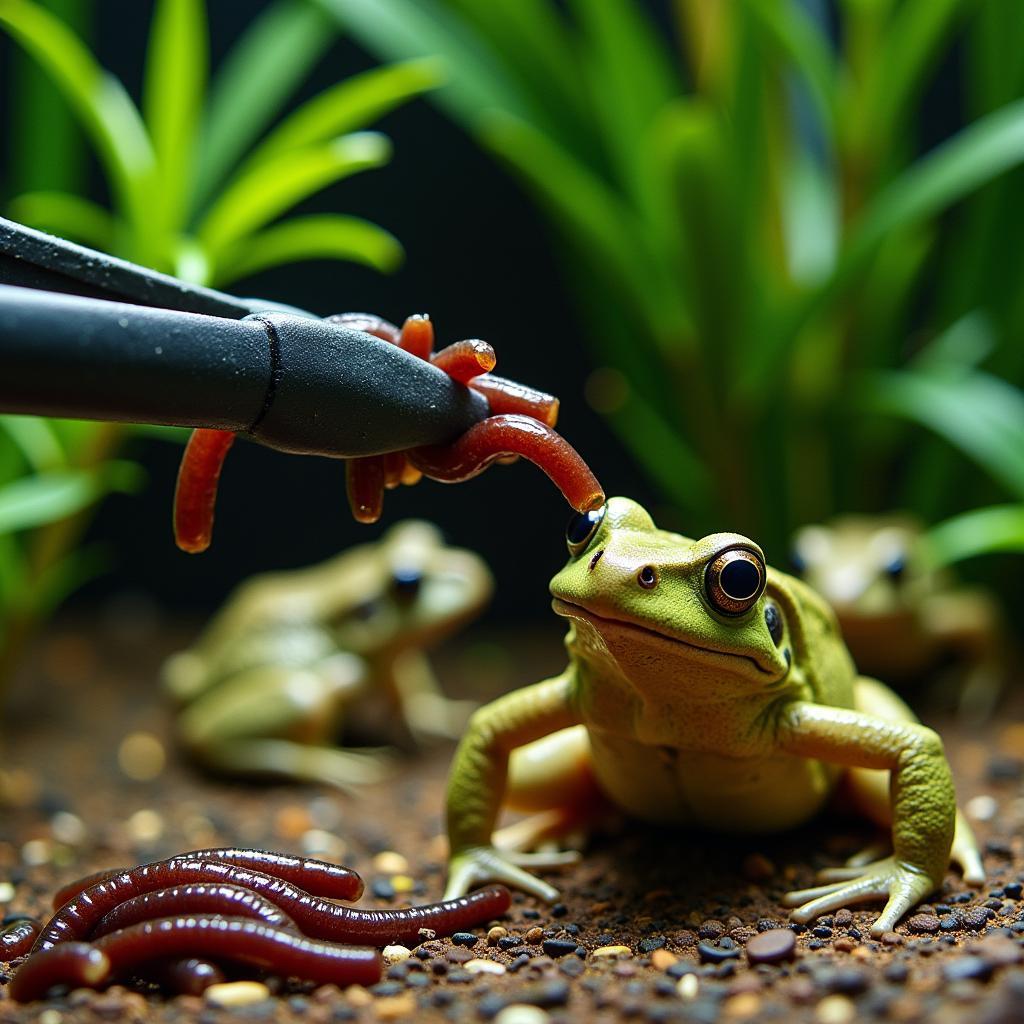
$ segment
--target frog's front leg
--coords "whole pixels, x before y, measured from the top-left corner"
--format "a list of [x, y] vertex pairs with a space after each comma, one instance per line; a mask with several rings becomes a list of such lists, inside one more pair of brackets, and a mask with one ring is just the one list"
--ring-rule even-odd
[[450, 699], [444, 695], [427, 657], [422, 651], [410, 650], [397, 654], [390, 667], [390, 678], [388, 682], [392, 699], [398, 706], [408, 732], [416, 742], [421, 744], [433, 740], [457, 740], [464, 734], [469, 717], [480, 705], [475, 701]]
[[908, 910], [940, 886], [948, 865], [955, 824], [956, 807], [952, 777], [939, 737], [930, 729], [913, 723], [888, 721], [854, 711], [801, 702], [789, 706], [780, 723], [779, 742], [788, 753], [855, 767], [890, 770], [894, 855], [867, 867], [858, 878], [787, 894], [785, 904], [797, 907], [790, 916], [802, 923], [844, 906], [886, 896], [886, 906], [870, 930], [875, 937], [893, 928]]
[[[512, 750], [581, 721], [571, 699], [572, 687], [568, 673], [514, 692], [476, 711], [471, 719], [467, 731], [455, 755], [448, 787], [447, 812], [451, 855], [446, 899], [461, 895], [486, 880], [504, 882], [551, 902], [557, 898], [559, 891], [522, 869], [519, 862], [542, 866], [553, 862], [547, 855], [516, 856], [517, 864], [494, 848], [491, 837], [505, 796], [508, 779], [509, 756]], [[564, 857], [555, 856], [554, 863], [564, 863]]]

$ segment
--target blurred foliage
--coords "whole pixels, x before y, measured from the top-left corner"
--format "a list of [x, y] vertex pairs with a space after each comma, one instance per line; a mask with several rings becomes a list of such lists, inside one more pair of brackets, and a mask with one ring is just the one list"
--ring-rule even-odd
[[[413, 60], [363, 73], [342, 81], [282, 116], [290, 98], [336, 37], [336, 25], [323, 11], [305, 0], [275, 0], [252, 21], [207, 85], [207, 13], [203, 0], [156, 0], [151, 26], [140, 110], [120, 81], [103, 70], [71, 24], [87, 24], [90, 5], [81, 0], [0, 0], [0, 24], [31, 62], [18, 81], [25, 86], [14, 97], [20, 147], [9, 156], [9, 178], [23, 189], [6, 204], [11, 218], [200, 284], [223, 286], [243, 276], [282, 263], [324, 258], [355, 261], [384, 272], [395, 269], [403, 255], [398, 241], [384, 229], [358, 217], [330, 214], [278, 217], [326, 186], [389, 161], [390, 141], [364, 126], [440, 82], [437, 61]], [[85, 515], [105, 493], [137, 487], [140, 469], [114, 457], [125, 432], [121, 426], [0, 416], [0, 680], [7, 674], [32, 627], [66, 594], [102, 564], [96, 553], [78, 547]], [[95, 152], [109, 188], [109, 210], [80, 193], [67, 169], [76, 161], [62, 115], [69, 112]], [[51, 165], [54, 160], [67, 161], [57, 174]]]
[[[1024, 267], [1015, 251], [1024, 213], [1024, 29], [1018, 0], [676, 0], [675, 4], [616, 0], [317, 0], [381, 59], [440, 58], [449, 76], [434, 98], [519, 179], [551, 221], [569, 285], [575, 290], [596, 367], [587, 394], [692, 533], [737, 528], [758, 538], [779, 556], [794, 525], [844, 512], [909, 507], [931, 522], [958, 515], [932, 534], [933, 557], [945, 563], [989, 550], [1023, 549], [1024, 499]], [[957, 117], [962, 127], [936, 146], [921, 134], [927, 110]], [[1009, 498], [1021, 505], [971, 511]]]

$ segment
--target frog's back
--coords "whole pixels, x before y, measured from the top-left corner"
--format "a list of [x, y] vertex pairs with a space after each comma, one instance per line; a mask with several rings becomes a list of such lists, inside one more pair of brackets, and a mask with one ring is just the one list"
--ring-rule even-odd
[[800, 580], [769, 567], [767, 591], [783, 612], [794, 649], [793, 658], [803, 677], [800, 696], [804, 699], [834, 707], [853, 707], [856, 669], [843, 640], [836, 616], [830, 605], [815, 591]]

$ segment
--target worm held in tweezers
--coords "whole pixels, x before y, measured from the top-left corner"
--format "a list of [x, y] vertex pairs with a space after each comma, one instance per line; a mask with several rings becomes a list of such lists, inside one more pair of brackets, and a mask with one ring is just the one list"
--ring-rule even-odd
[[581, 512], [599, 507], [605, 500], [603, 489], [583, 459], [563, 437], [539, 421], [529, 416], [510, 414], [489, 417], [475, 424], [451, 444], [428, 446], [412, 449], [409, 454], [410, 461], [427, 476], [443, 482], [461, 482], [478, 474], [499, 457], [509, 455], [520, 455], [537, 465], [555, 484], [572, 507]]

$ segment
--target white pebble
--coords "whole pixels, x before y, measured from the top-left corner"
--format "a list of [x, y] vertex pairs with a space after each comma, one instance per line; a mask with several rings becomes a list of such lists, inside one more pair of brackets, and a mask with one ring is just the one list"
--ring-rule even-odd
[[53, 815], [50, 822], [51, 834], [56, 841], [72, 846], [81, 845], [87, 838], [87, 829], [81, 818], [71, 812], [61, 811]]
[[12, 901], [16, 893], [15, 886], [9, 882], [0, 882], [0, 903], [5, 904]]
[[825, 997], [817, 1005], [815, 1011], [815, 1019], [821, 1024], [850, 1024], [857, 1017], [857, 1010], [855, 1004], [846, 996], [836, 994]]
[[164, 834], [164, 822], [162, 817], [156, 810], [145, 808], [133, 813], [128, 820], [127, 825], [132, 841], [138, 844], [149, 845], [155, 842]]
[[538, 1007], [526, 1004], [511, 1004], [501, 1010], [494, 1019], [494, 1024], [547, 1024], [550, 1018], [546, 1012]]
[[972, 798], [965, 804], [965, 811], [968, 817], [981, 822], [991, 821], [996, 815], [998, 811], [998, 804], [994, 797], [986, 793]]
[[35, 839], [25, 842], [21, 849], [21, 859], [28, 866], [40, 866], [50, 863], [52, 856], [52, 844], [46, 839]]
[[402, 945], [389, 945], [384, 947], [382, 954], [385, 964], [390, 965], [401, 962], [408, 959], [412, 952], [406, 947]]
[[463, 964], [463, 968], [470, 973], [479, 974], [489, 973], [499, 975], [506, 973], [506, 967], [497, 962], [480, 958], [470, 960]]
[[51, 1008], [43, 1011], [38, 1018], [38, 1024], [61, 1024], [63, 1017], [59, 1011]]
[[699, 980], [696, 974], [691, 973], [683, 975], [677, 985], [677, 991], [680, 997], [687, 1001], [692, 1001], [697, 997], [699, 988]]
[[270, 998], [270, 992], [267, 986], [261, 982], [251, 981], [237, 981], [210, 985], [203, 993], [205, 1000], [218, 1006], [229, 1007], [247, 1006], [262, 1002]]

